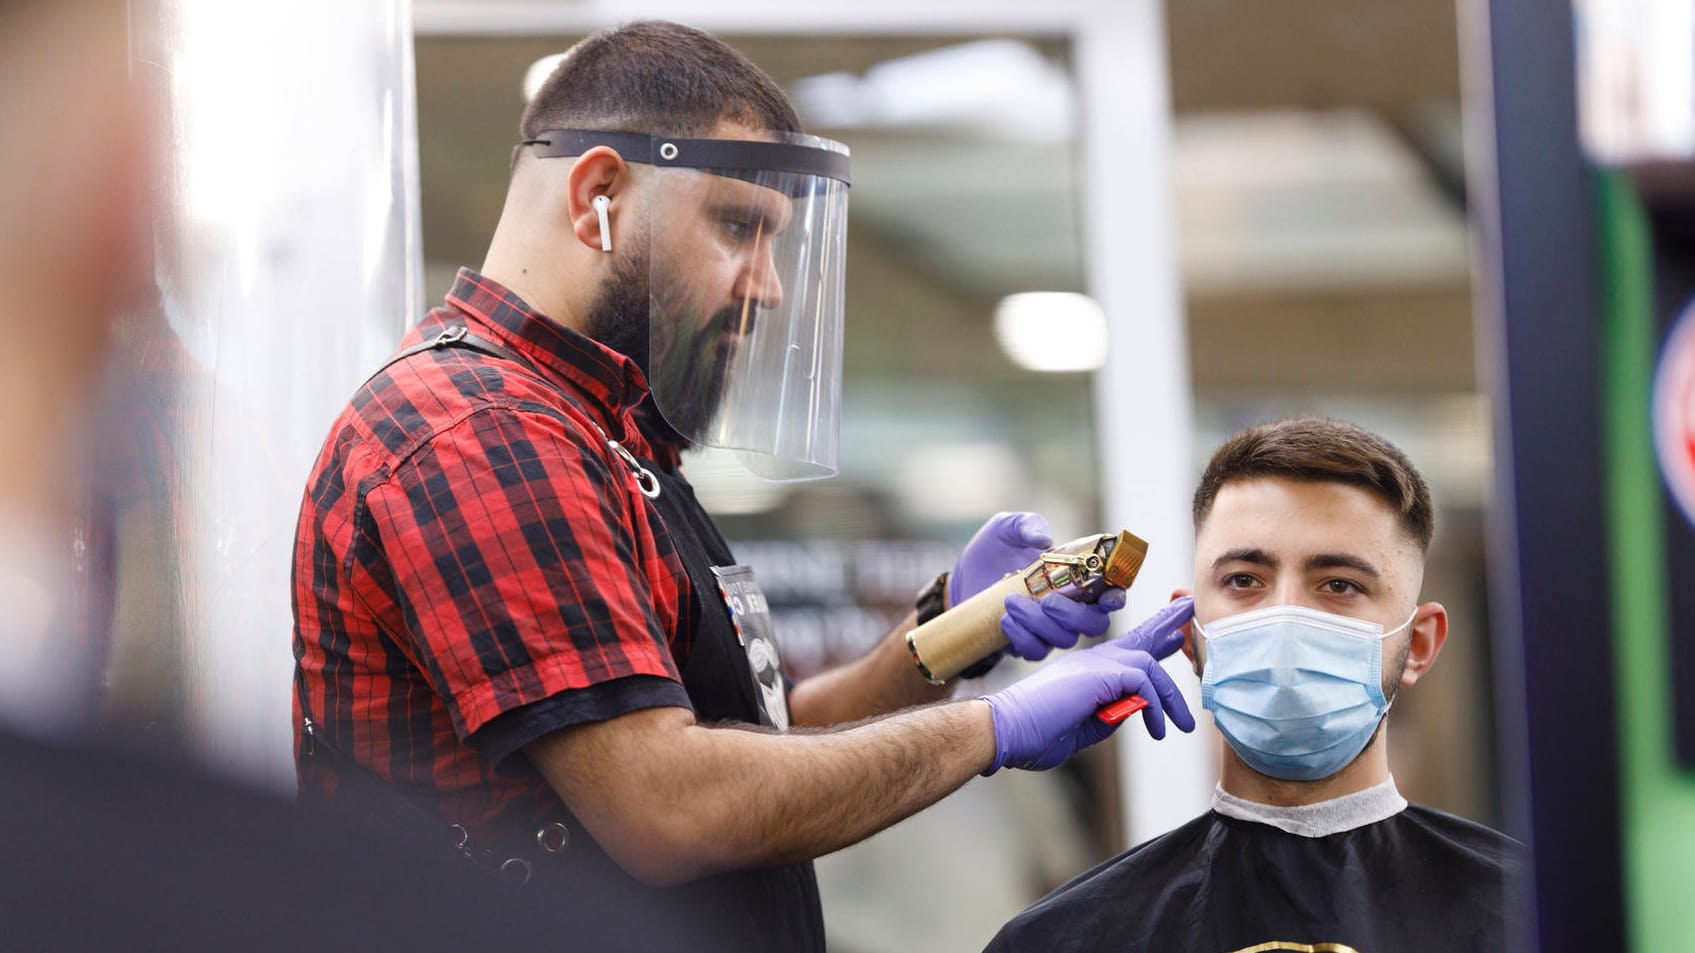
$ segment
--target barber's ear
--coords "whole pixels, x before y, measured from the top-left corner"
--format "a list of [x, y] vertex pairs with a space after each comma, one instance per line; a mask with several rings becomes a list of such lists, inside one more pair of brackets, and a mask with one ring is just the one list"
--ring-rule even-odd
[[1445, 608], [1440, 603], [1431, 602], [1420, 605], [1409, 627], [1410, 641], [1406, 664], [1400, 677], [1401, 687], [1411, 687], [1431, 667], [1445, 642], [1448, 632], [1448, 618]]
[[[607, 146], [596, 146], [577, 158], [569, 173], [565, 212], [575, 236], [579, 242], [597, 251], [623, 246], [617, 241], [620, 200], [629, 201], [630, 169], [618, 153]], [[596, 198], [604, 199], [600, 208], [596, 204]]]
[[[1199, 676], [1201, 672], [1202, 662], [1197, 652], [1193, 630], [1192, 622], [1183, 624], [1180, 630], [1184, 636], [1181, 650], [1190, 661], [1195, 674]], [[1171, 592], [1170, 601], [1174, 602], [1179, 599], [1193, 595], [1192, 590], [1185, 588], [1176, 588]]]

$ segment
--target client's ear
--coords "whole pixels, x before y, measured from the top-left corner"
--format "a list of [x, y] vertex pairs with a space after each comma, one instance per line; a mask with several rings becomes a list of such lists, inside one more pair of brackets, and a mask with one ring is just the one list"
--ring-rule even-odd
[[1445, 642], [1448, 632], [1448, 617], [1445, 609], [1440, 603], [1430, 602], [1420, 605], [1409, 628], [1409, 646], [1406, 664], [1400, 676], [1401, 687], [1411, 687], [1432, 665]]

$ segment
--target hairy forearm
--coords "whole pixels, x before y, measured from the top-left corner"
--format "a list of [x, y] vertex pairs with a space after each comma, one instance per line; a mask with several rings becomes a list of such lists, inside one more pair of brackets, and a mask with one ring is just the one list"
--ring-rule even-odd
[[[736, 727], [711, 727], [689, 723], [643, 734], [638, 745], [621, 738], [616, 748], [547, 751], [547, 738], [532, 748], [532, 756], [598, 842], [634, 876], [656, 883], [680, 882], [720, 871], [809, 860], [856, 842], [935, 802], [986, 768], [994, 757], [993, 725], [986, 702], [976, 700], [917, 708], [833, 731], [780, 733]], [[642, 711], [625, 718], [653, 717]]]
[[947, 698], [951, 693], [951, 686], [934, 686], [921, 677], [906, 647], [905, 634], [917, 626], [915, 615], [909, 614], [867, 654], [854, 661], [819, 674], [795, 685], [789, 696], [791, 723], [800, 726], [825, 727], [842, 724], [916, 705], [926, 704]]
[[[988, 767], [994, 756], [993, 727], [986, 703], [974, 701], [908, 710], [838, 731], [778, 735], [766, 734], [754, 741], [747, 731], [700, 729], [702, 746], [750, 769], [758, 780], [718, 772], [706, 785], [719, 796], [702, 798], [718, 828], [740, 827], [741, 843], [732, 845], [727, 866], [807, 860], [855, 843], [937, 801]], [[757, 805], [738, 823], [746, 805], [737, 805], [737, 794]]]

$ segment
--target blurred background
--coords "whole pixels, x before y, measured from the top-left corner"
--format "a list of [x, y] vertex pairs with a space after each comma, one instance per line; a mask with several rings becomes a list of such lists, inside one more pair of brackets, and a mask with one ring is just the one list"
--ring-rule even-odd
[[[1496, 465], [1545, 402], [1505, 407], [1513, 340], [1502, 329], [1505, 218], [1495, 166], [1498, 100], [1534, 73], [1501, 74], [1516, 34], [1491, 22], [1533, 2], [1361, 4], [1344, 0], [1130, 2], [889, 0], [804, 8], [768, 0], [373, 0], [360, 4], [131, 0], [132, 74], [154, 97], [165, 174], [157, 187], [156, 300], [120, 321], [73, 547], [77, 631], [101, 661], [100, 731], [138, 745], [188, 755], [257, 786], [290, 792], [288, 559], [303, 481], [334, 412], [464, 265], [478, 267], [500, 210], [520, 110], [559, 52], [600, 26], [657, 15], [717, 32], [788, 89], [809, 129], [853, 149], [841, 474], [830, 481], [771, 485], [710, 453], [690, 457], [686, 470], [770, 598], [785, 660], [797, 677], [859, 654], [885, 633], [989, 513], [1014, 508], [1044, 512], [1057, 539], [1128, 528], [1152, 545], [1126, 617], [1142, 618], [1190, 580], [1189, 494], [1210, 451], [1239, 426], [1298, 412], [1347, 417], [1401, 445], [1431, 483], [1439, 512], [1423, 597], [1446, 604], [1454, 627], [1438, 666], [1395, 707], [1390, 748], [1395, 779], [1408, 798], [1528, 837], [1523, 700], [1525, 634], [1524, 552], [1560, 552], [1518, 533], [1518, 474], [1554, 470]], [[1052, 773], [999, 775], [819, 865], [831, 948], [846, 953], [977, 950], [1006, 919], [1080, 870], [1204, 811], [1215, 778], [1216, 736], [1206, 727], [1154, 747], [1133, 728]], [[1582, 209], [1586, 183], [1535, 181], [1538, 202]], [[1570, 62], [1572, 24], [1551, 16], [1567, 32], [1522, 48]], [[1601, 491], [1575, 466], [1571, 484], [1582, 504], [1598, 508]], [[1584, 643], [1557, 625], [1540, 629], [1547, 652]], [[1011, 663], [961, 691], [980, 693], [1021, 674]], [[1577, 565], [1606, 543], [1598, 529], [1566, 554]], [[1180, 659], [1168, 664], [1198, 709], [1198, 686]], [[1564, 504], [1541, 514], [1549, 524], [1586, 518]], [[1695, 74], [1675, 55], [1655, 83]], [[1552, 100], [1568, 126], [1575, 156], [1575, 105]], [[1635, 75], [1628, 43], [1608, 75]], [[1560, 352], [1591, 362], [1594, 344]], [[1548, 575], [1551, 592], [1582, 590]]]

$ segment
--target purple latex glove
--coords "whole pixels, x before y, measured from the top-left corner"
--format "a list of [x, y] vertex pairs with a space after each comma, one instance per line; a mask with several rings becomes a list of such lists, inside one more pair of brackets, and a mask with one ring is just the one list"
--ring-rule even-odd
[[1123, 589], [1106, 589], [1094, 604], [1079, 603], [1056, 593], [1049, 593], [1039, 600], [1023, 595], [1007, 595], [1000, 627], [1010, 643], [1005, 652], [1031, 661], [1043, 659], [1055, 648], [1069, 648], [1075, 645], [1081, 635], [1098, 636], [1106, 633], [1110, 624], [1109, 613], [1122, 609], [1127, 598]]
[[[1028, 512], [1001, 512], [986, 521], [969, 542], [949, 578], [949, 606], [957, 605], [1011, 573], [1021, 570], [1054, 544], [1045, 519], [1040, 514]], [[1124, 606], [1121, 590], [1116, 602], [1102, 597], [1103, 611], [1052, 595], [1039, 604], [1025, 596], [1008, 596], [1000, 626], [1010, 642], [1004, 652], [1031, 661], [1043, 659], [1055, 648], [1071, 648], [1082, 634], [1101, 635], [1109, 626], [1105, 613]]]
[[956, 606], [1002, 579], [1009, 573], [1024, 569], [1042, 552], [1052, 547], [1053, 541], [1045, 517], [1029, 512], [1000, 512], [989, 518], [966, 545], [950, 576], [948, 583], [948, 607]]
[[1036, 673], [999, 692], [982, 697], [991, 707], [996, 744], [995, 762], [983, 774], [990, 774], [1004, 766], [1044, 771], [1059, 764], [1078, 751], [1107, 737], [1118, 727], [1105, 725], [1094, 717], [1098, 708], [1134, 693], [1149, 701], [1142, 713], [1148, 734], [1157, 739], [1164, 738], [1167, 715], [1183, 732], [1193, 731], [1195, 721], [1177, 686], [1160, 665], [1154, 651], [1169, 655], [1181, 642], [1180, 627], [1193, 616], [1192, 599], [1178, 599], [1126, 635], [1050, 662]]
[[1193, 616], [1193, 596], [1183, 596], [1171, 601], [1167, 606], [1129, 632], [1113, 640], [1148, 653], [1162, 660], [1178, 650], [1183, 643], [1184, 637], [1181, 629]]

